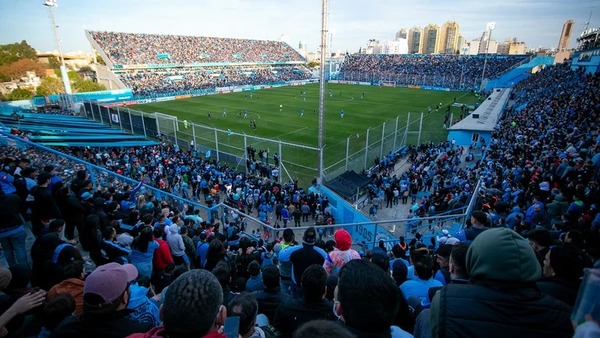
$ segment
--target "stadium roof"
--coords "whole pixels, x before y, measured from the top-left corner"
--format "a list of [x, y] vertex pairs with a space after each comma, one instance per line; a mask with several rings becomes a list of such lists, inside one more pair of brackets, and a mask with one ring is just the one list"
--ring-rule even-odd
[[449, 128], [449, 130], [465, 130], [488, 131], [492, 131], [496, 125], [507, 102], [510, 94], [510, 88], [505, 88], [503, 89], [495, 89], [481, 105], [471, 114]]

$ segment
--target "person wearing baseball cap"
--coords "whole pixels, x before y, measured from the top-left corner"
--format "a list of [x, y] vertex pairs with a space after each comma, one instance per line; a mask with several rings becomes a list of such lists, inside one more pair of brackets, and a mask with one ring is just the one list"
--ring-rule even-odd
[[82, 316], [69, 318], [63, 321], [54, 331], [52, 337], [84, 337], [88, 338], [97, 337], [105, 338], [116, 337], [124, 337], [134, 333], [146, 332], [151, 328], [151, 324], [136, 322], [126, 317], [129, 313], [127, 306], [130, 297], [129, 286], [139, 275], [134, 265], [128, 264], [109, 263], [99, 267], [90, 274], [85, 281], [84, 288], [84, 307]]

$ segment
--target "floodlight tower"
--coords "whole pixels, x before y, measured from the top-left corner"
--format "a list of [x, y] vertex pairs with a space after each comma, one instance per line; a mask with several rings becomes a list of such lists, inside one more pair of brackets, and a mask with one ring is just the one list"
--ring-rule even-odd
[[[483, 83], [485, 75], [486, 67], [487, 63], [487, 59], [489, 51], [489, 47], [491, 40], [492, 32], [495, 28], [495, 22], [488, 22], [486, 28], [489, 32], [488, 37], [486, 44], [484, 63], [482, 71], [481, 83], [481, 87], [483, 87]], [[481, 91], [484, 88], [480, 88]]]
[[58, 28], [56, 24], [53, 11], [56, 6], [57, 8], [57, 0], [43, 0], [43, 5], [47, 7], [52, 27], [53, 33], [59, 54], [61, 75], [66, 94], [69, 96], [73, 93], [72, 92], [64, 59], [63, 54], [61, 48], [61, 41], [59, 37]]
[[319, 95], [318, 137], [319, 156], [318, 161], [317, 184], [321, 184], [323, 180], [323, 168], [324, 166], [323, 161], [324, 139], [324, 110], [325, 88], [325, 65], [327, 45], [327, 6], [328, 0], [322, 0], [322, 19], [321, 42], [321, 52], [320, 73], [319, 82], [320, 80]]

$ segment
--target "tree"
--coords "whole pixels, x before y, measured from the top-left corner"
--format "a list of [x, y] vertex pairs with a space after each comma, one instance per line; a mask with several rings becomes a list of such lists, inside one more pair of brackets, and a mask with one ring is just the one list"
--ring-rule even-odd
[[71, 83], [82, 80], [81, 76], [76, 72], [74, 71], [68, 71], [68, 77]]
[[99, 91], [106, 90], [106, 87], [103, 85], [95, 82], [91, 80], [86, 80], [80, 79], [82, 80], [75, 81], [73, 84], [73, 88], [74, 92], [86, 92]]
[[102, 57], [98, 54], [96, 54], [96, 63], [100, 64], [101, 65], [106, 65]]
[[319, 66], [319, 62], [315, 61], [312, 61], [308, 63], [308, 67], [311, 68], [315, 68]]
[[42, 79], [42, 80], [36, 91], [36, 94], [46, 96], [60, 93], [64, 93], [64, 86], [59, 78], [51, 77], [47, 77]]
[[0, 45], [0, 65], [9, 64], [22, 59], [27, 59], [36, 60], [37, 58], [35, 49], [30, 46], [24, 39], [21, 43], [17, 43], [2, 45]]
[[92, 68], [89, 66], [83, 66], [79, 68], [78, 73], [80, 73], [80, 74], [84, 72], [94, 72]]
[[56, 74], [60, 73], [60, 61], [58, 57], [54, 56], [49, 56], [48, 59], [48, 64], [51, 69], [55, 69], [54, 70]]
[[25, 89], [19, 88], [17, 88], [3, 98], [6, 100], [11, 101], [24, 100], [28, 100], [32, 98], [33, 97], [33, 93]]

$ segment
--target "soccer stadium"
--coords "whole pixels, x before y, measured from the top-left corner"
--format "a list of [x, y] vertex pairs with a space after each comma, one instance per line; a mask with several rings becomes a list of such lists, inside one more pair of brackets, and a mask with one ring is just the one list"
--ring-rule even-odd
[[[323, 1], [321, 57], [316, 61], [287, 41], [84, 29], [81, 33], [93, 51], [95, 80], [106, 84], [107, 90], [70, 92], [75, 77], [67, 69], [61, 52], [55, 78], [64, 77], [62, 91], [0, 103], [0, 153], [3, 164], [0, 176], [0, 336], [17, 337], [477, 337], [591, 337], [600, 334], [600, 211], [600, 29], [585, 27], [570, 49], [573, 21], [564, 24], [558, 50], [541, 53], [511, 52], [489, 51], [493, 24], [489, 24], [472, 54], [447, 41], [456, 22], [447, 22], [432, 40], [433, 26], [406, 31], [407, 52], [394, 53], [373, 47], [326, 56], [327, 1]], [[59, 49], [60, 42], [55, 21], [56, 1], [45, 2]], [[9, 68], [0, 54], [0, 77]], [[423, 37], [415, 46], [415, 30]]]

